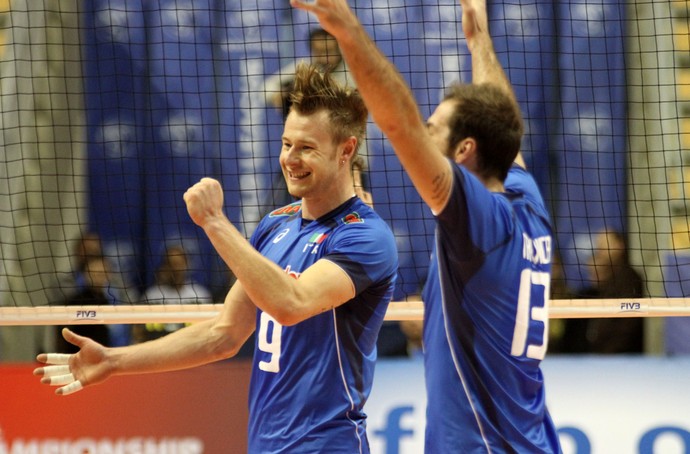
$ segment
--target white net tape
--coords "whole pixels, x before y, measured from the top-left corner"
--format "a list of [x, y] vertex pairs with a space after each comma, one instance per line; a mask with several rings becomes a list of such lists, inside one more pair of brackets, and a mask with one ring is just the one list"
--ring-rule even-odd
[[[76, 324], [132, 324], [156, 322], [169, 323], [195, 322], [211, 318], [219, 313], [223, 304], [207, 304], [203, 305], [156, 305], [102, 306], [54, 306], [32, 307], [0, 307], [0, 325], [53, 325]], [[549, 317], [554, 319], [577, 318], [648, 317], [667, 317], [690, 316], [690, 298], [641, 298], [639, 299], [573, 299], [551, 300], [549, 310]], [[403, 302], [392, 302], [389, 306], [385, 319], [389, 321], [402, 320], [421, 320], [423, 316], [423, 303], [417, 299]]]

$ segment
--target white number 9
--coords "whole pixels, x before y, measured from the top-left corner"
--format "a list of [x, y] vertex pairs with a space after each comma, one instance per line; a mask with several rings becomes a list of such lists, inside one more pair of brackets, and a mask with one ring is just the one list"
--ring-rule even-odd
[[[280, 369], [281, 340], [282, 326], [278, 322], [265, 312], [261, 312], [260, 320], [260, 324], [258, 336], [258, 347], [261, 351], [271, 354], [270, 361], [259, 361], [259, 368], [263, 371], [277, 373]], [[269, 337], [269, 325], [272, 326], [270, 340]]]

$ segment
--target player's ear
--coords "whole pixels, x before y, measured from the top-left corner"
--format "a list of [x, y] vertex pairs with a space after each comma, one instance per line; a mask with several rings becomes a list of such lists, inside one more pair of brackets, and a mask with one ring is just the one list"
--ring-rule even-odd
[[475, 139], [471, 137], [469, 137], [460, 141], [456, 146], [453, 156], [455, 162], [459, 164], [463, 163], [470, 159], [474, 158], [476, 151], [477, 143]]
[[357, 147], [357, 139], [355, 136], [351, 136], [343, 142], [340, 152], [340, 161], [350, 162], [354, 157]]

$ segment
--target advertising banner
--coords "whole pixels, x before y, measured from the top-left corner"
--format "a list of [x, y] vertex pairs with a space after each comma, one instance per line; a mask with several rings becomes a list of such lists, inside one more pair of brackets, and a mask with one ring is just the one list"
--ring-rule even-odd
[[33, 365], [7, 365], [0, 367], [4, 391], [0, 395], [0, 454], [189, 454], [212, 453], [246, 453], [247, 399], [250, 366], [248, 362], [233, 360], [184, 371], [167, 373], [118, 377], [68, 396], [55, 396], [53, 387], [40, 384], [39, 378], [32, 375]]
[[[232, 360], [181, 372], [119, 377], [69, 396], [55, 397], [53, 388], [42, 385], [31, 373], [34, 365], [2, 366], [3, 390], [0, 397], [0, 454], [199, 454], [246, 454], [247, 394], [250, 371], [250, 362]], [[686, 390], [690, 371], [690, 357], [664, 358], [642, 357], [554, 357], [546, 358], [543, 367], [547, 389], [547, 405], [559, 432], [564, 454], [681, 454], [690, 452], [690, 395]], [[366, 406], [370, 446], [372, 454], [419, 454], [423, 452], [425, 416], [424, 372], [421, 360], [398, 359], [379, 360], [371, 397]]]

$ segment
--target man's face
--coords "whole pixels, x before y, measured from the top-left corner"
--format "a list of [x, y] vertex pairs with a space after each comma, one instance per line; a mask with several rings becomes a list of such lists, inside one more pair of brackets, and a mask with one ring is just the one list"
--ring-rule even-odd
[[623, 263], [624, 249], [625, 245], [612, 233], [603, 232], [596, 235], [593, 247], [593, 254], [589, 263], [591, 275], [598, 281], [606, 280], [610, 278], [612, 274], [612, 267]]
[[103, 258], [92, 258], [87, 262], [85, 270], [87, 281], [92, 288], [103, 289], [107, 287], [109, 279], [108, 275], [109, 271], [106, 263]]
[[452, 115], [454, 108], [454, 103], [449, 101], [443, 101], [434, 111], [427, 121], [427, 128], [435, 147], [447, 157], [454, 159], [453, 152], [449, 144], [450, 134], [449, 121]]
[[334, 185], [339, 167], [338, 150], [331, 135], [331, 126], [327, 111], [322, 110], [310, 115], [301, 115], [294, 111], [290, 112], [285, 122], [280, 159], [280, 163], [288, 190], [296, 198], [323, 197], [334, 191]]
[[341, 62], [342, 58], [336, 39], [332, 37], [316, 37], [311, 43], [312, 62], [322, 67], [328, 67], [333, 68]]
[[187, 279], [188, 267], [187, 260], [185, 255], [179, 252], [172, 252], [168, 257], [168, 264], [170, 269], [170, 273], [171, 283], [176, 286], [180, 286], [184, 285]]

